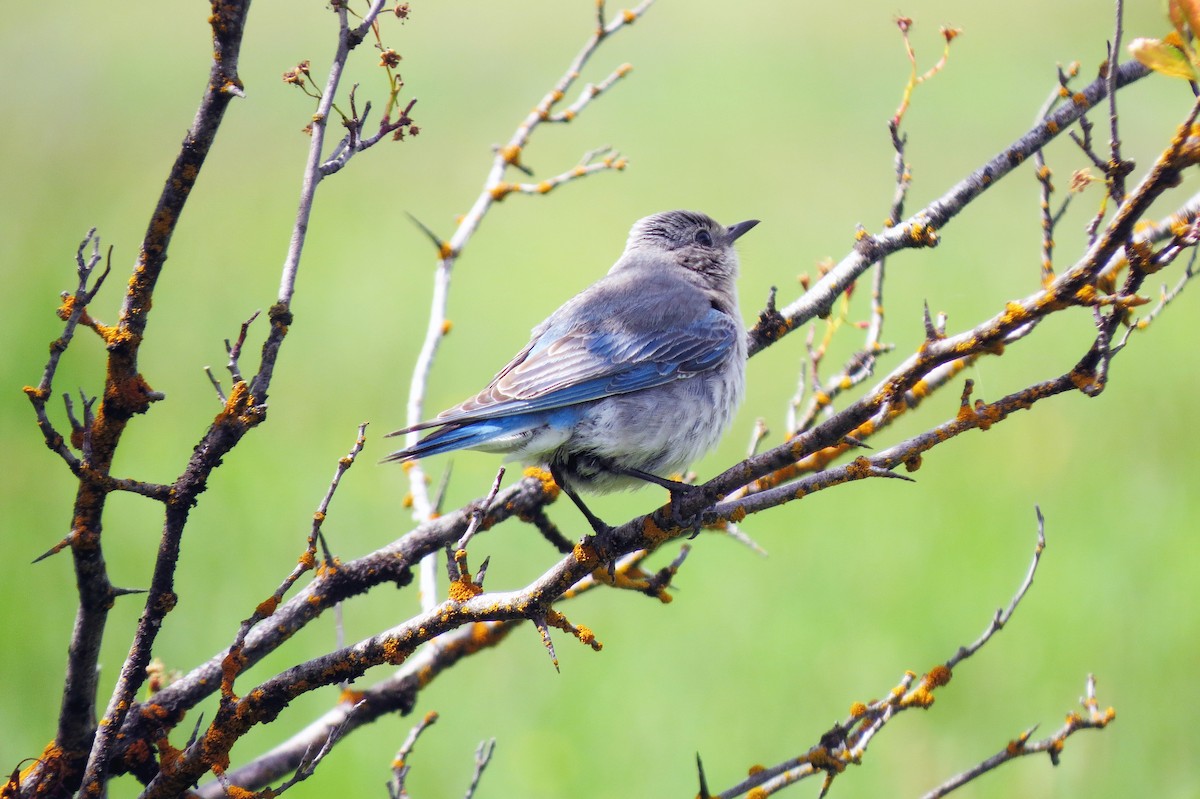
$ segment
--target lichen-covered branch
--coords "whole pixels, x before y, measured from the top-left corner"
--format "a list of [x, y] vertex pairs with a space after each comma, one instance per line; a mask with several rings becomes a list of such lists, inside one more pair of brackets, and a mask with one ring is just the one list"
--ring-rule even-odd
[[[105, 341], [107, 354], [106, 377], [99, 408], [81, 434], [84, 457], [75, 471], [79, 478], [68, 541], [74, 563], [79, 604], [68, 660], [59, 722], [53, 744], [21, 778], [23, 795], [35, 796], [78, 787], [82, 781], [94, 787], [102, 782], [108, 763], [108, 747], [115, 731], [95, 722], [99, 651], [110, 608], [119, 591], [110, 582], [102, 548], [102, 521], [108, 493], [114, 489], [108, 473], [128, 421], [136, 414], [145, 413], [162, 395], [152, 389], [139, 370], [138, 355], [145, 334], [154, 293], [176, 225], [200, 173], [230, 101], [242, 93], [237, 67], [249, 0], [214, 1], [211, 18], [213, 57], [205, 90], [194, 121], [166, 178], [134, 265], [117, 322], [112, 326], [91, 325]], [[81, 261], [81, 282], [67, 315], [67, 334], [86, 317], [86, 303], [95, 295], [82, 289], [87, 279]], [[53, 361], [32, 399], [45, 401], [54, 370]], [[120, 715], [123, 709], [110, 703], [104, 723]], [[62, 353], [69, 341], [69, 334], [60, 340]]]

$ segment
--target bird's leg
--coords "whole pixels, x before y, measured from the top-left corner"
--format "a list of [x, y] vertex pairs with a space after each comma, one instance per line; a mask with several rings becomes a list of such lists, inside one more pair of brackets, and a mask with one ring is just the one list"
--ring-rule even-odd
[[550, 465], [550, 472], [555, 482], [573, 502], [585, 517], [598, 537], [603, 537], [610, 533], [614, 528], [603, 521], [589, 509], [578, 494], [564, 478], [561, 464], [552, 461]]
[[636, 478], [665, 488], [671, 494], [671, 510], [674, 521], [682, 527], [693, 527], [692, 537], [699, 533], [700, 525], [700, 513], [696, 513], [691, 519], [684, 519], [679, 511], [679, 506], [698, 494], [704, 496], [706, 508], [715, 502], [716, 497], [712, 496], [702, 487], [665, 478], [639, 469], [611, 464], [606, 464], [606, 468], [613, 472]]
[[[599, 544], [597, 548], [601, 558], [606, 557], [612, 532], [615, 528], [603, 521], [589, 509], [578, 494], [570, 485], [564, 477], [561, 464], [551, 461], [550, 466], [550, 472], [555, 482], [560, 488], [573, 502], [585, 517], [593, 529], [596, 538]], [[615, 558], [608, 556], [607, 567], [611, 580], [616, 580]]]

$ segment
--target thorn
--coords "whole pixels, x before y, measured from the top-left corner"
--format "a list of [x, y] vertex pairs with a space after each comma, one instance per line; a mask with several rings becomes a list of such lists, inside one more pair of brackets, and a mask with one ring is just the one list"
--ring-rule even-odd
[[[433, 504], [433, 509], [436, 515], [442, 515], [443, 506], [452, 472], [453, 461], [449, 461], [442, 474], [435, 497]], [[390, 433], [384, 436], [388, 437], [394, 434]]]
[[115, 598], [115, 597], [148, 593], [148, 589], [134, 588], [123, 588], [115, 586], [111, 588], [111, 596]]
[[932, 319], [927, 300], [923, 304], [923, 318], [926, 340], [929, 341], [934, 341], [940, 338], [940, 337]]
[[544, 617], [536, 617], [532, 619], [541, 636], [543, 644], [546, 648], [556, 672], [561, 673], [559, 666], [559, 662], [557, 658], [552, 640]]
[[190, 735], [187, 744], [188, 747], [192, 746], [196, 741], [198, 739], [204, 717], [202, 711], [197, 717], [196, 722]]
[[916, 482], [914, 478], [872, 465], [869, 470], [871, 475], [875, 477], [880, 477], [884, 478], [897, 479], [909, 482]]
[[56, 554], [69, 546], [73, 537], [73, 533], [67, 536], [51, 548], [41, 555], [34, 559], [31, 563], [35, 564], [51, 556]]
[[849, 435], [845, 435], [842, 440], [853, 447], [871, 450], [874, 448], [857, 438]]
[[750, 549], [760, 555], [764, 556], [768, 556], [768, 552], [748, 535], [737, 525], [729, 521], [725, 526], [722, 532]]
[[412, 214], [406, 211], [406, 214], [410, 219], [429, 239], [432, 242], [440, 257], [446, 258], [451, 252], [449, 244], [440, 239], [432, 230]]
[[700, 754], [697, 751], [696, 760], [697, 770], [700, 784], [699, 799], [711, 799], [711, 795], [709, 791]]

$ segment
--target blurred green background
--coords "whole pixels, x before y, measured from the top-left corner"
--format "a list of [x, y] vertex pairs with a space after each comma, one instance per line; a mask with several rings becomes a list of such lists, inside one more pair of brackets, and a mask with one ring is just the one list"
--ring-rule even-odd
[[[562, 674], [554, 673], [532, 627], [440, 678], [420, 699], [443, 718], [418, 744], [409, 785], [415, 797], [461, 795], [479, 739], [499, 739], [479, 797], [694, 796], [694, 753], [700, 752], [714, 790], [736, 783], [752, 763], [776, 763], [803, 750], [856, 701], [880, 696], [908, 669], [923, 671], [975, 637], [1023, 576], [1034, 544], [1034, 503], [1045, 510], [1049, 544], [1038, 579], [1011, 626], [961, 668], [929, 714], [899, 718], [835, 788], [839, 797], [915, 796], [992, 753], [1034, 722], [1055, 731], [1093, 671], [1116, 724], [1072, 739], [1057, 770], [1041, 757], [1009, 765], [962, 793], [971, 797], [1200, 795], [1196, 726], [1188, 716], [1200, 674], [1195, 408], [1195, 288], [1115, 361], [1110, 388], [1097, 400], [1065, 396], [935, 450], [912, 483], [852, 484], [746, 521], [768, 558], [719, 537], [698, 538], [668, 607], [634, 594], [596, 593], [563, 608], [606, 644], [599, 655], [558, 635]], [[455, 270], [447, 337], [428, 391], [430, 413], [473, 393], [524, 343], [530, 326], [609, 268], [635, 218], [672, 207], [698, 208], [728, 222], [756, 216], [764, 223], [741, 243], [743, 316], [752, 321], [773, 284], [785, 303], [799, 294], [795, 276], [850, 248], [856, 222], [878, 231], [892, 194], [892, 153], [885, 129], [909, 70], [893, 16], [907, 14], [922, 69], [941, 53], [940, 23], [963, 27], [945, 72], [917, 90], [907, 121], [915, 211], [1022, 133], [1055, 83], [1055, 64], [1081, 60], [1089, 77], [1104, 57], [1113, 12], [1109, 2], [728, 3], [661, 0], [642, 21], [605, 45], [583, 77], [596, 81], [627, 60], [635, 71], [570, 125], [540, 129], [523, 160], [544, 178], [571, 166], [585, 150], [610, 143], [631, 159], [628, 171], [598, 175], [544, 197], [512, 196], [490, 213]], [[337, 494], [325, 531], [345, 559], [381, 546], [410, 528], [402, 471], [374, 463], [389, 450], [379, 435], [402, 425], [409, 378], [427, 316], [434, 257], [406, 210], [446, 237], [480, 189], [492, 152], [563, 71], [592, 28], [592, 2], [415, 3], [408, 23], [384, 25], [416, 105], [420, 137], [369, 152], [321, 187], [267, 421], [228, 456], [191, 518], [178, 576], [180, 600], [155, 649], [171, 668], [186, 669], [229, 643], [240, 620], [279, 583], [301, 549], [311, 513], [361, 421], [371, 421], [368, 448]], [[0, 767], [37, 754], [52, 736], [76, 594], [68, 556], [28, 565], [68, 530], [73, 480], [43, 445], [21, 387], [40, 378], [60, 291], [74, 286], [73, 251], [90, 225], [114, 248], [115, 276], [90, 310], [103, 321], [114, 321], [124, 281], [167, 168], [193, 113], [208, 70], [207, 3], [135, 3], [48, 13], [35, 3], [10, 7], [0, 41], [8, 65], [0, 219], [6, 340], [0, 364], [0, 438], [9, 461], [0, 490], [5, 577], [0, 583]], [[234, 103], [174, 240], [141, 355], [144, 375], [169, 398], [130, 425], [114, 468], [117, 475], [170, 482], [219, 407], [201, 367], [224, 365], [223, 342], [250, 313], [273, 303], [294, 210], [312, 103], [278, 77], [303, 58], [321, 75], [333, 50], [334, 17], [322, 5], [259, 1], [252, 10], [241, 63], [248, 99]], [[945, 230], [941, 247], [891, 260], [885, 338], [899, 346], [887, 370], [920, 342], [923, 299], [958, 331], [1037, 289], [1040, 239], [1036, 183], [1028, 166], [996, 187]], [[1090, 315], [1076, 312], [971, 372], [986, 400], [1069, 369], [1090, 338]], [[383, 796], [390, 760], [413, 720], [394, 716], [352, 736], [294, 796]], [[703, 477], [740, 458], [756, 416], [778, 431], [804, 355], [802, 332], [751, 361], [750, 397], [722, 448], [696, 467]], [[1122, 93], [1124, 152], [1146, 168], [1191, 104], [1186, 85], [1153, 77]], [[105, 520], [106, 555], [115, 584], [146, 586], [161, 523], [157, 505], [116, 494]], [[530, 529], [510, 523], [473, 542], [472, 563], [490, 554], [489, 588], [514, 589], [544, 570], [556, 557]], [[356, 640], [413, 613], [416, 592], [381, 592], [344, 608], [347, 639]], [[234, 749], [235, 764], [263, 750], [337, 700], [332, 688], [301, 700]], [[100, 390], [103, 348], [83, 330], [61, 364], [56, 391]], [[333, 646], [333, 617], [323, 618], [242, 679], [243, 687]], [[118, 602], [104, 643], [102, 704], [129, 644], [139, 600]], [[472, 452], [455, 456], [449, 507], [485, 493], [497, 459]], [[1073, 261], [1100, 196], [1094, 190], [1078, 198], [1058, 237], [1060, 266]], [[954, 414], [958, 382], [876, 443], [880, 445]], [[600, 515], [617, 521], [658, 505], [657, 491], [598, 499]], [[1125, 38], [1165, 32], [1158, 3], [1130, 3]], [[363, 98], [383, 95], [375, 55], [361, 51], [349, 71]], [[1061, 141], [1048, 152], [1060, 190], [1085, 159]], [[581, 532], [576, 511], [562, 502], [550, 512], [571, 533]], [[862, 339], [843, 329], [830, 368]], [[1101, 149], [1108, 140], [1104, 113], [1095, 116]], [[136, 795], [126, 779], [110, 795]]]

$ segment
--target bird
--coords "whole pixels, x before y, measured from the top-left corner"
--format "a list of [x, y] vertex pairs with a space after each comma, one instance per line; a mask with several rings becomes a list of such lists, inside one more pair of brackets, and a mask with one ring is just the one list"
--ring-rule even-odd
[[532, 331], [529, 342], [478, 394], [426, 421], [387, 434], [393, 436], [434, 429], [417, 443], [386, 456], [383, 462], [405, 462], [464, 448], [505, 454], [507, 459], [545, 467], [599, 535], [612, 529], [587, 507], [578, 492], [604, 493], [654, 483], [669, 489], [673, 503], [695, 488], [666, 476], [676, 474], [714, 447], [729, 426], [744, 394], [747, 342], [737, 300], [738, 257], [733, 243], [760, 222], [752, 219], [725, 227], [704, 213], [676, 210], [649, 215], [633, 224], [622, 254], [605, 276], [563, 304]]

